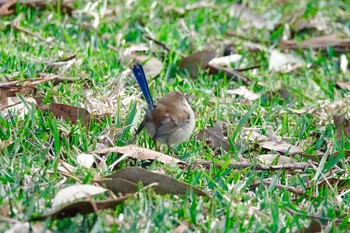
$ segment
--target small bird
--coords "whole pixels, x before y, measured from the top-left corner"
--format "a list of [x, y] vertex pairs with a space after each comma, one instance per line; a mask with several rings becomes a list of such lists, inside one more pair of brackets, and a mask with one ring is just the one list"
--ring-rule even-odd
[[167, 144], [172, 149], [171, 145], [180, 144], [180, 143], [189, 139], [193, 131], [195, 124], [195, 115], [187, 99], [187, 95], [177, 91], [169, 93], [161, 98], [155, 106], [149, 90], [147, 80], [142, 65], [138, 62], [132, 65], [132, 70], [146, 100], [148, 107], [147, 106], [145, 116], [141, 124], [135, 134], [139, 134], [143, 128], [147, 128], [147, 135], [153, 138], [157, 149], [156, 141], [162, 144]]

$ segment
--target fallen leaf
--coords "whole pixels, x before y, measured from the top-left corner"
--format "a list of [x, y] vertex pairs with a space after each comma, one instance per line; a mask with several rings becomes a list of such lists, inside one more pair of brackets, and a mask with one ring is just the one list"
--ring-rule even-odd
[[340, 140], [344, 134], [345, 137], [350, 137], [350, 120], [349, 120], [345, 118], [346, 114], [347, 113], [344, 113], [340, 115], [334, 115], [333, 117], [333, 121], [336, 129], [337, 135], [337, 139]]
[[0, 102], [0, 113], [3, 118], [8, 118], [17, 116], [23, 120], [24, 116], [30, 112], [30, 107], [28, 110], [27, 106], [31, 107], [32, 104], [36, 105], [36, 100], [30, 97], [23, 97], [24, 103], [20, 98], [16, 97], [9, 97], [2, 99]]
[[180, 222], [179, 226], [178, 226], [174, 229], [173, 229], [172, 233], [180, 233], [189, 232], [190, 223], [186, 221], [184, 222]]
[[204, 141], [208, 146], [214, 149], [221, 147], [225, 150], [227, 151], [230, 149], [230, 145], [227, 139], [224, 135], [224, 128], [226, 127], [224, 122], [218, 122], [213, 126], [215, 127], [210, 127], [206, 129], [201, 130], [196, 136], [196, 139], [200, 141]]
[[298, 68], [305, 66], [305, 62], [300, 58], [296, 56], [295, 55], [282, 53], [276, 50], [273, 50], [270, 56], [269, 61], [269, 69], [270, 71], [281, 72], [290, 72], [297, 69]]
[[312, 219], [309, 226], [306, 228], [307, 227], [303, 227], [300, 231], [300, 233], [321, 233], [323, 232], [321, 224], [318, 220], [314, 219]]
[[348, 69], [348, 62], [347, 58], [345, 54], [342, 54], [340, 57], [340, 68], [343, 73], [346, 74]]
[[248, 140], [253, 143], [260, 143], [258, 142], [266, 141], [268, 137], [262, 134], [262, 130], [258, 128], [249, 128], [243, 127], [241, 133], [241, 138]]
[[9, 15], [15, 13], [16, 6], [16, 2], [18, 1], [14, 0], [9, 0], [7, 1], [1, 1], [0, 4], [0, 16], [4, 16]]
[[0, 100], [1, 100], [8, 97], [15, 97], [17, 93], [23, 96], [27, 94], [27, 93], [35, 90], [35, 88], [28, 86], [30, 85], [25, 86], [19, 85], [5, 85], [8, 83], [0, 83]]
[[94, 151], [94, 153], [102, 154], [115, 153], [119, 153], [127, 155], [127, 156], [135, 159], [144, 160], [155, 160], [164, 164], [172, 164], [177, 163], [175, 164], [186, 163], [178, 159], [162, 153], [145, 148], [139, 147], [135, 145], [126, 145], [128, 146], [118, 147], [114, 147], [106, 148]]
[[195, 78], [198, 76], [199, 70], [204, 70], [208, 68], [208, 65], [211, 60], [216, 57], [216, 52], [211, 50], [204, 50], [202, 51], [196, 52], [184, 58], [180, 61], [179, 66], [182, 69], [186, 69], [189, 73], [191, 77]]
[[56, 69], [63, 68], [63, 70], [67, 70], [71, 65], [75, 63], [76, 59], [75, 60], [76, 56], [75, 54], [68, 57], [57, 61], [51, 62], [46, 63], [46, 68], [49, 69]]
[[71, 203], [59, 209], [53, 210], [43, 215], [31, 218], [30, 222], [31, 221], [43, 221], [47, 219], [47, 218], [51, 218], [60, 219], [68, 217], [72, 217], [78, 214], [87, 214], [92, 213], [98, 210], [101, 210], [109, 208], [109, 209], [113, 209], [118, 205], [122, 203], [129, 198], [129, 196], [125, 196], [120, 198], [111, 200], [99, 201], [82, 201]]
[[103, 186], [112, 191], [115, 195], [119, 195], [120, 193], [125, 194], [129, 193], [133, 193], [137, 192], [138, 188], [137, 184], [133, 182], [123, 179], [117, 178], [113, 178], [113, 179], [106, 180], [108, 179], [103, 180], [95, 181], [99, 184]]
[[253, 101], [260, 98], [260, 95], [253, 92], [249, 90], [244, 86], [240, 86], [240, 87], [234, 90], [227, 90], [228, 95], [229, 94], [242, 96], [244, 99], [248, 100]]
[[286, 89], [279, 89], [276, 91], [270, 91], [266, 92], [263, 96], [270, 100], [274, 97], [276, 96], [282, 98], [280, 99], [290, 100], [288, 99], [292, 100], [293, 98], [293, 96], [291, 92]]
[[112, 180], [116, 178], [126, 180], [136, 184], [141, 182], [143, 186], [148, 186], [152, 184], [156, 184], [153, 186], [156, 193], [161, 194], [169, 194], [180, 195], [184, 194], [191, 189], [192, 189], [195, 194], [204, 196], [208, 195], [205, 192], [191, 185], [177, 180], [169, 176], [162, 174], [151, 172], [145, 169], [137, 167], [128, 167], [116, 172], [111, 175], [106, 177]]
[[344, 90], [350, 91], [350, 82], [347, 82], [340, 81], [336, 82], [336, 85], [340, 88]]
[[52, 202], [52, 207], [55, 208], [63, 204], [70, 202], [72, 202], [78, 199], [84, 198], [88, 198], [95, 195], [103, 193], [109, 191], [101, 187], [96, 187], [98, 186], [83, 184], [85, 185], [76, 184], [71, 186], [70, 186], [63, 189], [58, 192], [54, 198]]
[[90, 124], [90, 120], [91, 118], [90, 114], [86, 109], [78, 107], [68, 105], [64, 104], [52, 103], [53, 104], [38, 106], [42, 110], [48, 110], [53, 113], [52, 114], [58, 118], [68, 119], [70, 121], [74, 124], [76, 124], [77, 120], [80, 119], [85, 124]]
[[91, 168], [92, 166], [95, 162], [95, 156], [91, 154], [82, 153], [77, 156], [77, 163], [81, 166], [88, 168]]
[[259, 145], [263, 148], [268, 150], [275, 151], [282, 153], [286, 153], [288, 151], [289, 156], [290, 155], [294, 155], [299, 153], [303, 153], [303, 152], [299, 147], [283, 142], [271, 141], [267, 141], [265, 142], [261, 142]]
[[328, 46], [329, 47], [333, 47], [336, 52], [344, 53], [349, 51], [350, 49], [350, 39], [340, 39], [337, 34], [329, 34], [331, 35], [327, 35], [319, 37], [315, 37], [305, 40], [300, 43], [294, 40], [288, 40], [282, 41], [278, 46], [284, 49], [308, 49], [310, 48], [316, 50], [326, 50]]
[[[3, 232], [6, 233], [21, 233], [36, 232], [33, 230], [34, 231], [30, 231], [31, 227], [30, 228], [29, 222], [18, 222], [14, 224], [10, 227], [10, 228]], [[1, 12], [0, 10], [0, 14], [1, 16]]]
[[161, 72], [163, 68], [163, 64], [161, 61], [154, 57], [150, 57], [142, 55], [139, 55], [135, 57], [135, 60], [143, 64], [143, 66], [147, 79], [151, 79], [159, 75]]
[[[262, 155], [259, 155], [258, 157], [259, 161], [263, 163], [263, 164], [270, 165], [279, 165], [290, 164], [295, 162], [294, 159], [293, 159], [289, 157], [276, 154], [266, 154]], [[279, 158], [277, 159], [279, 160], [275, 161], [277, 157]], [[273, 163], [276, 162], [276, 164]]]
[[230, 64], [234, 64], [238, 62], [242, 59], [242, 55], [236, 54], [234, 54], [226, 56], [211, 59], [208, 64], [211, 65], [212, 65], [227, 66], [225, 67], [232, 65]]

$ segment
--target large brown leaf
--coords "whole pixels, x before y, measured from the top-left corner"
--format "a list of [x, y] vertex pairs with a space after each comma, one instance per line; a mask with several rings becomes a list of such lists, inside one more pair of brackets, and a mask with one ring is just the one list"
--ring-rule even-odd
[[191, 77], [196, 78], [200, 70], [204, 70], [208, 68], [208, 65], [211, 60], [216, 57], [216, 52], [211, 50], [205, 50], [197, 52], [196, 52], [184, 58], [180, 61], [179, 67], [183, 69], [187, 69]]
[[[116, 172], [111, 175], [106, 177], [113, 180], [114, 178], [126, 180], [136, 184], [140, 182], [143, 186], [147, 186], [152, 184], [156, 184], [154, 187], [155, 192], [159, 194], [167, 194], [182, 195], [192, 189], [195, 194], [204, 196], [208, 195], [205, 192], [191, 185], [177, 180], [169, 176], [162, 174], [152, 172], [142, 168], [136, 167], [129, 167], [122, 170]], [[108, 183], [105, 183], [106, 187], [109, 188], [106, 184], [111, 184], [112, 182]]]
[[68, 217], [72, 217], [78, 214], [87, 214], [92, 213], [96, 211], [105, 209], [110, 208], [108, 209], [113, 209], [118, 205], [122, 203], [129, 198], [127, 197], [129, 196], [125, 196], [120, 198], [111, 200], [99, 201], [82, 201], [71, 203], [61, 208], [50, 211], [42, 215], [35, 217], [32, 218], [31, 221], [43, 221], [47, 219], [47, 218], [51, 218], [60, 219]]

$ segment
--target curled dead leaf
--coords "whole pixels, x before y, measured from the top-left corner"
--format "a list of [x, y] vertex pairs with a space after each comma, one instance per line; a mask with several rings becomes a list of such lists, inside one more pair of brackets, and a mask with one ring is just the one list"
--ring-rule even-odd
[[216, 52], [211, 50], [204, 50], [202, 51], [196, 52], [184, 58], [180, 61], [179, 66], [181, 69], [185, 69], [189, 72], [190, 76], [194, 78], [198, 76], [199, 70], [204, 70], [208, 68], [208, 65], [211, 60], [216, 57]]
[[284, 142], [271, 141], [267, 141], [265, 142], [261, 142], [259, 145], [263, 148], [268, 150], [275, 151], [279, 152], [284, 153], [288, 152], [289, 155], [295, 155], [293, 154], [303, 153], [302, 149], [298, 147]]
[[204, 141], [208, 146], [214, 149], [216, 149], [220, 147], [227, 151], [230, 149], [230, 145], [227, 139], [224, 135], [224, 131], [226, 126], [224, 122], [218, 122], [213, 126], [215, 127], [210, 127], [206, 129], [201, 130], [196, 136], [196, 139], [200, 141]]
[[64, 104], [52, 103], [53, 104], [38, 106], [42, 110], [48, 110], [53, 113], [52, 114], [58, 118], [68, 119], [70, 121], [74, 124], [76, 124], [79, 119], [85, 124], [88, 125], [90, 124], [91, 117], [89, 112], [86, 109], [78, 107], [68, 105]]
[[350, 137], [350, 120], [346, 119], [346, 113], [344, 113], [340, 115], [334, 115], [333, 117], [333, 121], [336, 128], [337, 136], [337, 138], [338, 140], [342, 138], [343, 134], [346, 137]]
[[142, 55], [139, 55], [135, 57], [135, 60], [143, 64], [143, 67], [147, 78], [150, 79], [151, 79], [159, 75], [161, 72], [163, 68], [163, 64], [161, 61], [154, 57], [150, 57]]

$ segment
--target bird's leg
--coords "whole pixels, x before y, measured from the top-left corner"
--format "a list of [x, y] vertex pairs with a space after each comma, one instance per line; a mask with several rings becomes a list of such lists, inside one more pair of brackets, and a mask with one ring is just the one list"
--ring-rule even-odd
[[157, 144], [156, 140], [153, 140], [155, 146], [155, 150], [158, 151], [160, 151], [158, 147], [157, 149]]
[[167, 144], [168, 149], [168, 153], [169, 155], [171, 151], [171, 155], [177, 158], [177, 154], [176, 156], [173, 146], [169, 144]]

